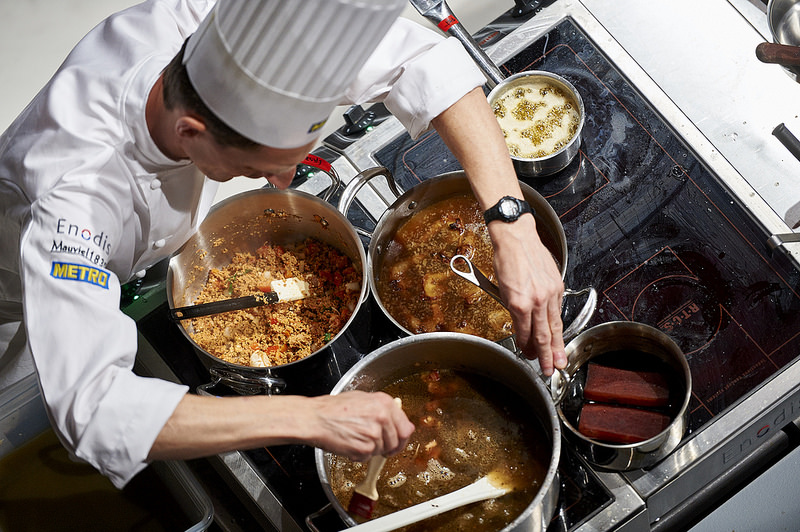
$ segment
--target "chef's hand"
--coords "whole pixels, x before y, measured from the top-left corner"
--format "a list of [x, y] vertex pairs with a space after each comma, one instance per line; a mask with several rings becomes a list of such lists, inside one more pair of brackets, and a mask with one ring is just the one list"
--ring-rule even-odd
[[548, 249], [544, 246], [538, 237], [533, 215], [525, 214], [513, 223], [494, 221], [488, 224], [494, 247], [494, 267], [503, 299], [511, 312], [516, 340], [524, 355], [531, 359], [538, 358], [542, 372], [547, 376], [552, 375], [554, 366], [563, 369], [566, 365], [561, 309], [564, 287], [560, 272]]
[[314, 444], [318, 447], [356, 461], [363, 461], [375, 455], [392, 455], [403, 450], [415, 427], [408, 419], [401, 407], [396, 404], [392, 397], [383, 392], [348, 391], [337, 395], [322, 396], [315, 398], [315, 408], [316, 428], [320, 431]]

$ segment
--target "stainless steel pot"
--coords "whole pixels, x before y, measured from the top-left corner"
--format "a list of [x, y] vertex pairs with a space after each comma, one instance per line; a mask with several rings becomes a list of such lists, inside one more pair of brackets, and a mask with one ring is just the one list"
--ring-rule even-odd
[[574, 86], [565, 79], [553, 73], [541, 71], [525, 71], [506, 78], [500, 70], [486, 54], [459, 22], [448, 5], [444, 0], [410, 0], [421, 15], [432, 22], [444, 31], [458, 39], [486, 76], [491, 91], [488, 97], [490, 105], [511, 86], [536, 78], [546, 77], [552, 83], [562, 88], [566, 93], [571, 94], [578, 103], [580, 115], [579, 125], [574, 135], [562, 148], [551, 154], [536, 158], [511, 157], [516, 171], [519, 177], [528, 178], [551, 175], [566, 168], [578, 152], [581, 144], [581, 135], [585, 120], [585, 111], [582, 98]]
[[542, 71], [525, 71], [508, 77], [493, 88], [487, 97], [490, 106], [494, 107], [497, 100], [505, 94], [517, 87], [537, 81], [545, 81], [549, 84], [559, 88], [566, 94], [570, 95], [577, 104], [580, 118], [576, 132], [564, 146], [552, 153], [541, 157], [527, 158], [510, 155], [516, 171], [520, 177], [532, 177], [552, 175], [566, 168], [579, 151], [581, 144], [581, 134], [585, 121], [585, 111], [583, 101], [577, 89], [568, 81], [562, 77], [550, 72]]
[[[399, 228], [409, 219], [422, 209], [439, 201], [472, 192], [468, 179], [463, 171], [450, 172], [425, 180], [402, 194], [398, 190], [390, 171], [383, 167], [376, 167], [360, 173], [351, 180], [340, 197], [338, 208], [341, 213], [346, 214], [358, 191], [373, 178], [383, 176], [397, 198], [381, 217], [374, 231], [370, 232], [362, 228], [355, 228], [358, 232], [370, 238], [367, 259], [367, 275], [370, 288], [381, 310], [395, 325], [408, 334], [413, 334], [395, 319], [384, 306], [377, 289], [385, 250]], [[556, 260], [563, 281], [566, 272], [568, 257], [566, 235], [557, 214], [541, 194], [525, 183], [520, 183], [524, 198], [535, 211], [536, 225], [540, 238]], [[585, 327], [592, 315], [596, 304], [596, 292], [592, 287], [577, 291], [567, 290], [565, 296], [588, 296], [583, 308], [565, 333], [567, 340]], [[503, 343], [515, 351], [514, 341], [507, 341]]]
[[[581, 333], [566, 346], [568, 365], [562, 372], [555, 373], [551, 381], [551, 393], [557, 406], [558, 415], [565, 429], [566, 438], [584, 458], [601, 468], [618, 471], [646, 468], [658, 462], [672, 452], [679, 444], [687, 428], [688, 408], [691, 397], [691, 372], [683, 352], [671, 338], [659, 330], [641, 323], [618, 321], [600, 324]], [[578, 432], [573, 414], [567, 414], [566, 403], [569, 399], [568, 394], [583, 395], [575, 386], [581, 386], [577, 379], [586, 363], [601, 355], [622, 350], [630, 350], [651, 355], [667, 365], [679, 377], [676, 382], [671, 382], [672, 394], [676, 399], [673, 420], [669, 426], [659, 434], [647, 440], [632, 444], [609, 444], [591, 439]]]
[[[288, 246], [311, 236], [335, 247], [347, 255], [362, 274], [362, 280], [358, 306], [340, 332], [329, 343], [335, 342], [351, 324], [368, 294], [364, 273], [366, 269], [366, 258], [363, 246], [351, 223], [326, 200], [334, 191], [335, 183], [323, 199], [300, 191], [265, 188], [240, 193], [215, 205], [196, 233], [171, 257], [167, 274], [167, 297], [170, 308], [191, 305], [204, 286], [209, 269], [227, 266], [236, 252], [253, 252], [267, 241]], [[289, 375], [300, 366], [308, 366], [323, 348], [300, 360], [271, 368], [257, 368], [230, 363], [216, 357], [196, 344], [191, 337], [191, 323], [182, 322], [181, 331], [192, 344], [215, 380], [201, 387], [201, 392], [220, 382], [242, 393], [278, 393], [286, 387], [286, 382], [282, 375]]]
[[[767, 19], [769, 28], [774, 42], [778, 44], [793, 46], [800, 46], [800, 0], [769, 0], [767, 8]], [[800, 67], [796, 66], [790, 66], [792, 63], [788, 63], [783, 66], [787, 72], [797, 80], [800, 73]]]
[[[537, 494], [522, 514], [506, 527], [503, 531], [545, 531], [552, 517], [558, 497], [559, 485], [557, 471], [560, 456], [561, 434], [554, 407], [546, 388], [531, 366], [497, 344], [481, 338], [457, 333], [427, 333], [394, 341], [369, 354], [350, 369], [330, 392], [336, 394], [349, 390], [377, 391], [406, 376], [428, 369], [452, 369], [466, 371], [483, 376], [506, 386], [521, 398], [544, 429], [551, 444], [551, 455], [542, 459], [548, 464], [545, 479]], [[316, 448], [315, 459], [318, 476], [328, 499], [344, 522], [349, 526], [357, 524], [333, 493], [329, 478], [332, 455]]]

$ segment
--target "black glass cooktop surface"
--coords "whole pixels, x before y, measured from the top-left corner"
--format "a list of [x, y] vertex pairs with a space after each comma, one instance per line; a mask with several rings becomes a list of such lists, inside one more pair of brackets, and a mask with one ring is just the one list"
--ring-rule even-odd
[[[580, 93], [587, 113], [580, 152], [567, 168], [553, 176], [523, 180], [544, 196], [559, 215], [567, 237], [569, 256], [565, 283], [570, 288], [595, 287], [601, 296], [591, 325], [612, 320], [631, 320], [655, 326], [671, 336], [687, 355], [693, 378], [690, 431], [695, 431], [788, 365], [800, 352], [800, 276], [786, 256], [771, 253], [766, 244], [770, 235], [705, 167], [654, 110], [569, 18], [502, 66], [506, 74], [529, 70], [551, 71], [569, 80]], [[404, 191], [427, 178], [461, 168], [436, 134], [431, 132], [414, 142], [407, 135], [376, 151], [377, 160], [391, 171]]]

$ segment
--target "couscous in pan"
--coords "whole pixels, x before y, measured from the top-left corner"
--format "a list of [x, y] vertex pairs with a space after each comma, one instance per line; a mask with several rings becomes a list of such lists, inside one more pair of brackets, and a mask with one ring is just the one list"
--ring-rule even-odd
[[199, 388], [201, 393], [219, 382], [241, 393], [278, 393], [286, 388], [288, 375], [313, 372], [319, 353], [343, 334], [353, 321], [368, 292], [364, 276], [366, 259], [363, 245], [350, 222], [324, 199], [299, 191], [264, 188], [235, 195], [214, 206], [193, 237], [171, 257], [167, 277], [167, 296], [170, 309], [222, 299], [264, 293], [275, 279], [301, 278], [309, 284], [309, 295], [303, 299], [186, 320], [177, 325], [192, 344], [212, 376], [212, 382]]

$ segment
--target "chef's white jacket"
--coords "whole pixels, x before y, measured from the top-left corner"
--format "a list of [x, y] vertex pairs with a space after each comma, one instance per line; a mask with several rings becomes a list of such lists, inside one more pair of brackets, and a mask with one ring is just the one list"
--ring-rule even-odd
[[[177, 250], [198, 226], [210, 207], [217, 184], [203, 177], [189, 160], [173, 161], [160, 152], [149, 135], [145, 119], [145, 100], [157, 77], [213, 5], [211, 1], [153, 0], [128, 9], [102, 22], [79, 43], [54, 76], [0, 139], [0, 327], [18, 334], [0, 345], [0, 376], [7, 383], [22, 377], [32, 360], [52, 424], [65, 446], [76, 456], [90, 463], [121, 487], [143, 468], [154, 440], [187, 390], [185, 386], [135, 375], [132, 370], [137, 348], [136, 324], [119, 310], [120, 284]], [[383, 101], [415, 138], [429, 127], [430, 120], [485, 80], [458, 42], [401, 19], [390, 31], [346, 93], [346, 103]]]

